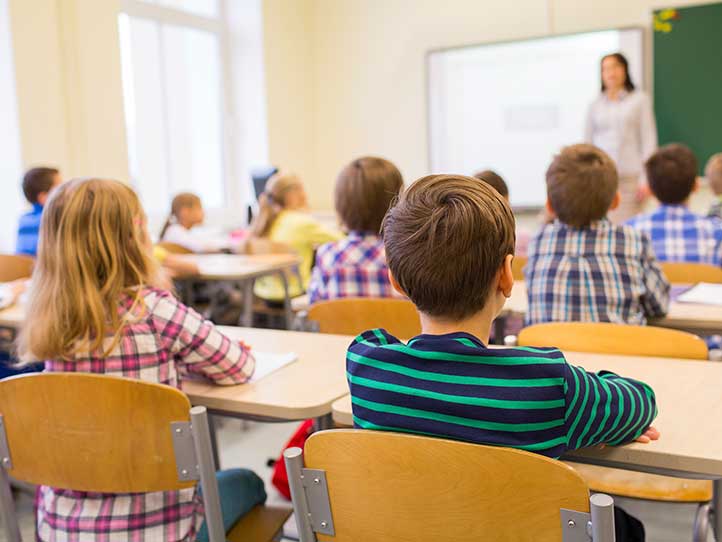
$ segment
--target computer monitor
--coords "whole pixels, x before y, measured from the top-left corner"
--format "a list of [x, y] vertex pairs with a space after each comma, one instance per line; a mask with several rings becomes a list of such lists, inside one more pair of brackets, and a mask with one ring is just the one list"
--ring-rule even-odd
[[257, 199], [264, 190], [269, 179], [278, 172], [278, 168], [271, 166], [267, 166], [261, 167], [254, 168], [251, 172], [252, 181], [256, 197]]

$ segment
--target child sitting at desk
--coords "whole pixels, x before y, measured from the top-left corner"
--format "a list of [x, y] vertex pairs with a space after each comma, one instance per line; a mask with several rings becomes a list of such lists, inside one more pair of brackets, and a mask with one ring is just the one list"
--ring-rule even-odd
[[195, 253], [212, 253], [231, 248], [232, 243], [229, 239], [211, 238], [200, 233], [197, 228], [201, 226], [206, 218], [201, 199], [193, 193], [180, 193], [173, 198], [170, 213], [159, 235], [159, 240], [163, 242], [172, 243], [180, 246]]
[[713, 155], [707, 162], [705, 169], [705, 175], [709, 183], [710, 188], [715, 196], [716, 200], [708, 212], [708, 217], [722, 219], [722, 152]]
[[32, 210], [22, 216], [19, 221], [16, 248], [16, 253], [35, 257], [37, 252], [38, 237], [43, 208], [52, 190], [61, 183], [61, 178], [58, 170], [54, 168], [38, 167], [29, 170], [25, 173], [22, 184], [23, 192], [27, 200], [32, 206]]
[[[526, 450], [557, 458], [569, 450], [602, 444], [616, 445], [637, 440], [647, 442], [660, 436], [650, 425], [657, 413], [654, 392], [644, 383], [607, 372], [595, 374], [567, 363], [561, 351], [553, 348], [487, 348], [491, 325], [509, 297], [514, 283], [511, 266], [515, 246], [513, 213], [505, 199], [489, 186], [473, 178], [450, 175], [432, 175], [418, 180], [403, 194], [384, 220], [383, 232], [391, 283], [417, 306], [423, 333], [404, 343], [381, 328], [364, 332], [349, 346], [346, 365], [356, 428], [408, 432]], [[637, 521], [620, 517], [617, 522], [621, 528]], [[592, 393], [595, 401], [586, 400]]]
[[[252, 376], [256, 363], [248, 347], [225, 336], [193, 310], [178, 302], [171, 294], [156, 287], [157, 269], [152, 257], [145, 214], [135, 193], [126, 185], [116, 181], [91, 179], [70, 181], [57, 189], [48, 202], [40, 233], [40, 249], [29, 294], [26, 322], [19, 335], [19, 353], [24, 361], [45, 360], [45, 371], [97, 373], [138, 379], [179, 387], [182, 374], [188, 373], [202, 376], [219, 385], [242, 384]], [[40, 486], [37, 495], [37, 539], [46, 542], [57, 540], [207, 540], [201, 497], [197, 489], [139, 494], [106, 494]], [[229, 520], [239, 518], [266, 499], [263, 483], [253, 472], [241, 469], [219, 474], [221, 499]], [[241, 496], [229, 506], [228, 491]]]

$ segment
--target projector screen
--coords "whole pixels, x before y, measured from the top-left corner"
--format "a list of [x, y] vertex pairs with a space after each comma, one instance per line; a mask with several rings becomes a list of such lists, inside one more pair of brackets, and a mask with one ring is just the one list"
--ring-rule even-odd
[[643, 32], [640, 27], [464, 47], [430, 52], [428, 58], [430, 167], [433, 172], [471, 174], [482, 169], [493, 169], [505, 179], [509, 187], [512, 206], [519, 208], [535, 208], [543, 206], [546, 199], [544, 176], [552, 157], [562, 146], [582, 142], [588, 105], [600, 94], [600, 60], [605, 54], [620, 51], [629, 59], [630, 75], [637, 88], [643, 87]]

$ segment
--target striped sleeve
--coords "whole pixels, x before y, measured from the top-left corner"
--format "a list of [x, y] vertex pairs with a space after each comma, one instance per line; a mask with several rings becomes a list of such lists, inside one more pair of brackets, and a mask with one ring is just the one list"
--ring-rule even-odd
[[568, 365], [565, 422], [567, 426], [567, 449], [572, 450], [601, 444], [618, 445], [633, 441], [649, 427], [657, 414], [654, 391], [645, 383], [628, 378], [621, 377], [611, 372], [590, 373], [579, 367]]
[[204, 319], [194, 310], [181, 303], [171, 295], [165, 292], [160, 294], [152, 310], [151, 321], [163, 345], [184, 368], [189, 372], [201, 375], [220, 385], [232, 385], [246, 382], [253, 374], [255, 367], [255, 361], [248, 347], [225, 336], [209, 321]]

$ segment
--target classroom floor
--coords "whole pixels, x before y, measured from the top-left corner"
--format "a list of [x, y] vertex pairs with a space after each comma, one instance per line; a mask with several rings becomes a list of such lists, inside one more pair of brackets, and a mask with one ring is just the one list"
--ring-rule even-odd
[[[276, 455], [296, 427], [297, 423], [283, 424], [269, 424], [247, 423], [244, 430], [238, 420], [225, 420], [218, 424], [219, 440], [223, 467], [248, 467], [258, 473], [266, 482], [270, 502], [283, 502], [270, 483], [271, 469], [266, 466], [267, 459], [272, 455]], [[692, 540], [692, 526], [695, 510], [695, 505], [662, 504], [643, 501], [615, 498], [615, 502], [644, 522], [647, 532], [647, 542], [680, 542]], [[22, 522], [23, 539], [27, 542], [34, 540], [32, 498], [24, 494], [20, 499], [18, 507]], [[6, 542], [4, 530], [0, 529], [0, 542]], [[714, 540], [710, 535], [709, 542]]]

